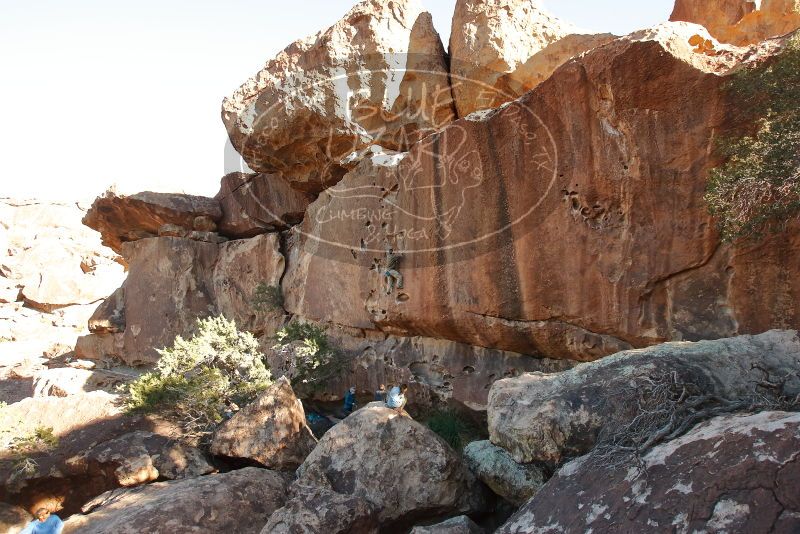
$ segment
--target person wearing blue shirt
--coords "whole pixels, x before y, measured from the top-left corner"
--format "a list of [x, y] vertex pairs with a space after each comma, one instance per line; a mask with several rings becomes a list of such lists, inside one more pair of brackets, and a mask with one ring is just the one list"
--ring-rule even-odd
[[61, 534], [63, 527], [63, 522], [56, 514], [51, 514], [49, 510], [42, 508], [35, 512], [36, 519], [30, 522], [19, 534]]
[[356, 392], [356, 388], [351, 386], [345, 395], [344, 400], [344, 411], [347, 415], [353, 412], [356, 402], [355, 394]]
[[387, 407], [394, 409], [399, 413], [404, 413], [404, 408], [407, 402], [406, 393], [408, 389], [408, 384], [403, 384], [399, 386], [392, 387], [387, 396], [386, 403]]

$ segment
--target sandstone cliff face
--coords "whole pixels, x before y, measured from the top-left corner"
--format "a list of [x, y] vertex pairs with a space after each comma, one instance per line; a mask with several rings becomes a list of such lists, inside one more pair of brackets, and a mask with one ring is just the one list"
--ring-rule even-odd
[[800, 3], [796, 0], [763, 0], [756, 2], [749, 0], [722, 0], [714, 2], [700, 2], [692, 0], [677, 0], [670, 20], [693, 22], [705, 26], [712, 35], [721, 42], [743, 45], [758, 43], [768, 38], [780, 36], [800, 28]]
[[171, 345], [176, 335], [189, 336], [197, 318], [222, 313], [235, 321], [240, 328], [260, 335], [266, 330], [273, 332], [283, 313], [259, 312], [253, 306], [253, 296], [258, 285], [277, 286], [284, 269], [284, 258], [278, 251], [278, 234], [264, 234], [248, 240], [240, 240], [217, 244], [172, 237], [150, 238], [124, 244], [123, 253], [129, 264], [129, 277], [113, 297], [97, 309], [90, 322], [91, 335], [80, 339], [75, 350], [79, 356], [92, 359], [116, 357], [130, 364], [154, 363], [159, 358], [155, 350]]
[[[709, 35], [697, 25], [671, 22], [612, 42], [568, 63], [526, 96], [502, 108], [462, 119], [401, 154], [374, 152], [335, 187], [320, 194], [288, 241], [288, 266], [284, 281], [287, 311], [303, 317], [400, 335], [422, 335], [547, 357], [591, 360], [623, 349], [667, 340], [714, 338], [796, 324], [800, 319], [793, 303], [800, 290], [794, 270], [800, 250], [796, 229], [757, 245], [722, 246], [702, 199], [708, 170], [718, 163], [711, 155], [716, 138], [727, 130], [726, 118], [737, 103], [725, 101], [720, 89], [726, 74], [746, 56], [765, 57], [780, 45], [768, 41], [756, 52], [719, 45], [719, 55], [696, 54], [688, 41], [693, 34]], [[385, 248], [400, 251], [404, 288], [386, 292]]]
[[493, 108], [520, 96], [549, 77], [556, 68], [574, 56], [608, 42], [614, 38], [611, 34], [594, 35], [586, 34], [546, 12], [538, 0], [459, 0], [456, 4], [450, 39], [451, 71], [454, 97], [459, 118], [478, 110]]
[[360, 152], [374, 142], [396, 149], [402, 149], [452, 120], [453, 111], [443, 47], [429, 15], [418, 0], [364, 0], [351, 9], [340, 21], [325, 31], [293, 43], [223, 102], [222, 117], [233, 145], [252, 169], [258, 172], [280, 173], [298, 189], [316, 193], [337, 180], [358, 160]]

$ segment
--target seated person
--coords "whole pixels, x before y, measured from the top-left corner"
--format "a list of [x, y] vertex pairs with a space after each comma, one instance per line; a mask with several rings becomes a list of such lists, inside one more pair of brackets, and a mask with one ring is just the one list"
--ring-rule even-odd
[[403, 384], [399, 386], [392, 387], [387, 396], [386, 401], [387, 407], [394, 409], [399, 413], [404, 413], [404, 408], [407, 402], [406, 393], [408, 389], [408, 384]]
[[63, 522], [57, 515], [49, 513], [51, 512], [45, 508], [41, 508], [36, 511], [35, 516], [37, 518], [30, 522], [19, 534], [61, 534], [63, 527]]

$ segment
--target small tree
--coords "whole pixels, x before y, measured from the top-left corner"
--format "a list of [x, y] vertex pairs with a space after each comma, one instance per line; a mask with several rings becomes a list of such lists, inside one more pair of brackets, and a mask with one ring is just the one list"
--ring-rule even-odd
[[331, 344], [323, 328], [312, 324], [295, 322], [287, 325], [275, 334], [276, 345], [272, 348], [287, 359], [288, 374], [296, 390], [302, 393], [306, 393], [318, 389], [327, 381], [339, 377], [343, 372], [346, 366], [345, 356], [335, 347]]
[[197, 320], [196, 327], [197, 333], [187, 340], [177, 336], [172, 347], [157, 351], [161, 357], [154, 371], [145, 374], [128, 386], [127, 406], [132, 410], [148, 412], [160, 412], [180, 422], [187, 433], [200, 436], [210, 433], [215, 425], [221, 421], [223, 412], [228, 404], [234, 402], [242, 404], [249, 402], [270, 385], [271, 375], [265, 363], [256, 339], [249, 332], [240, 332], [234, 322], [220, 316]]
[[251, 302], [254, 309], [259, 312], [265, 312], [279, 310], [283, 309], [284, 302], [282, 290], [279, 286], [271, 286], [262, 281], [255, 289]]
[[726, 160], [725, 164], [711, 172], [705, 197], [711, 214], [715, 216], [723, 239], [729, 242], [742, 237], [761, 237], [765, 231], [778, 231], [800, 212], [800, 37], [794, 37], [778, 57], [768, 63], [744, 70], [733, 77], [726, 87], [730, 97], [739, 104], [745, 124], [755, 125], [754, 134], [724, 139], [720, 144], [720, 153]]

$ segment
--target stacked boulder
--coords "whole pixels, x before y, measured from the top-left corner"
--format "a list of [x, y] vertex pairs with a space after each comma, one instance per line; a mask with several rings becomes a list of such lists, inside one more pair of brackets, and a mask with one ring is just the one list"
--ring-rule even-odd
[[[644, 350], [628, 351], [554, 375], [532, 374], [496, 382], [490, 395], [489, 428], [495, 453], [469, 454], [474, 458], [494, 458], [491, 471], [476, 471], [498, 493], [509, 499], [508, 488], [519, 487], [520, 473], [540, 465], [558, 469], [553, 477], [534, 491], [498, 533], [583, 532], [590, 529], [632, 531], [670, 528], [714, 531], [789, 532], [798, 527], [798, 503], [793, 493], [798, 474], [793, 458], [800, 441], [800, 342], [797, 331], [771, 331], [760, 335], [691, 343], [669, 343]], [[471, 444], [486, 452], [488, 446]]]

